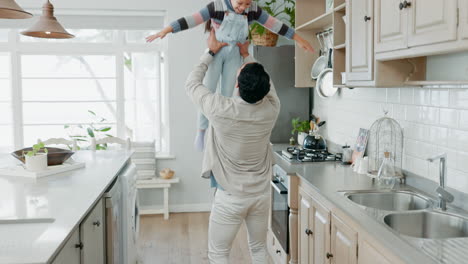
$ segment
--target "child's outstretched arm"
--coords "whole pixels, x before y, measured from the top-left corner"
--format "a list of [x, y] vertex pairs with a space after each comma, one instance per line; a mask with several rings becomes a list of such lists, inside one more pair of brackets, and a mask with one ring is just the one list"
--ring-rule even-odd
[[259, 7], [257, 5], [255, 11], [253, 14], [253, 19], [262, 25], [266, 28], [277, 34], [281, 35], [289, 39], [295, 40], [298, 45], [305, 50], [310, 52], [314, 52], [314, 49], [310, 43], [295, 32], [293, 28], [289, 27], [281, 21], [270, 15]]
[[163, 39], [168, 33], [175, 33], [191, 28], [195, 27], [200, 24], [207, 21], [215, 16], [215, 6], [214, 2], [212, 2], [198, 12], [190, 16], [183, 17], [173, 22], [168, 26], [159, 32], [153, 35], [148, 36], [146, 39], [147, 42], [151, 42], [159, 38]]

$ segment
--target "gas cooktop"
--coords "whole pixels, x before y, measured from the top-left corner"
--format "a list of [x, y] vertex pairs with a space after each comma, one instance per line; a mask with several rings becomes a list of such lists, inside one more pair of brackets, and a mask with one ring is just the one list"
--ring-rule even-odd
[[304, 149], [301, 147], [288, 147], [286, 150], [277, 151], [284, 159], [291, 163], [314, 162], [337, 161], [342, 161], [342, 154], [340, 153], [334, 154], [330, 153], [326, 150], [314, 150]]

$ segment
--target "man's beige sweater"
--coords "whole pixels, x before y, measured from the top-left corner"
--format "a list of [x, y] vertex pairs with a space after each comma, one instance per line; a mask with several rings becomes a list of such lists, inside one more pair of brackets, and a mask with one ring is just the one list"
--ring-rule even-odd
[[[213, 59], [212, 55], [204, 54], [200, 62], [190, 74], [186, 83], [186, 92], [194, 103], [210, 122], [207, 132], [204, 156], [202, 168], [202, 177], [209, 178], [212, 173], [220, 186], [226, 191], [234, 195], [256, 195], [267, 191], [272, 173], [272, 167], [275, 163], [269, 139], [280, 110], [280, 102], [272, 82], [268, 95], [260, 101], [254, 104], [250, 104], [244, 101], [238, 96], [230, 98], [222, 96], [218, 93], [213, 93], [202, 84], [209, 65]], [[245, 64], [256, 61], [250, 56], [244, 59]]]

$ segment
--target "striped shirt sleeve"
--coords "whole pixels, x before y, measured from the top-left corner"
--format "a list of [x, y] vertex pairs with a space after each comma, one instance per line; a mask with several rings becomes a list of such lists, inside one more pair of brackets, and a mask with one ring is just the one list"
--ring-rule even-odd
[[289, 27], [281, 21], [270, 15], [259, 7], [257, 5], [257, 9], [255, 13], [253, 13], [253, 20], [257, 21], [259, 23], [270, 30], [289, 39], [293, 39], [295, 32], [293, 28]]
[[212, 2], [198, 12], [193, 14], [189, 16], [183, 17], [171, 23], [170, 24], [173, 29], [172, 33], [176, 33], [196, 26], [205, 22], [214, 17], [215, 11], [214, 6], [214, 2]]

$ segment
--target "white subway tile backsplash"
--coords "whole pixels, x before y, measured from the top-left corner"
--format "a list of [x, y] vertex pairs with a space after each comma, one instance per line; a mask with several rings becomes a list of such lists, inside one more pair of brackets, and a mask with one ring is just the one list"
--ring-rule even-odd
[[429, 129], [430, 131], [430, 135], [428, 139], [426, 141], [430, 142], [435, 145], [439, 146], [443, 146], [443, 147], [447, 146], [448, 142], [448, 129], [443, 127], [430, 127]]
[[426, 160], [430, 156], [445, 152], [448, 156], [447, 165], [449, 170], [448, 181], [450, 186], [468, 194], [468, 89], [438, 87], [414, 88], [410, 87], [394, 88], [358, 88], [351, 90], [343, 90], [340, 96], [324, 100], [316, 97], [316, 102], [314, 112], [328, 122], [325, 132], [329, 140], [339, 144], [347, 143], [354, 146], [359, 128], [370, 128], [373, 122], [383, 116], [383, 109], [389, 109], [389, 116], [397, 120], [400, 124], [403, 130], [404, 139], [403, 168], [409, 171], [437, 182], [439, 174], [438, 162], [431, 163]]
[[400, 88], [400, 103], [403, 104], [413, 104], [414, 100], [414, 88]]
[[458, 152], [456, 156], [456, 169], [466, 173], [468, 173], [468, 152]]
[[440, 111], [440, 117], [439, 124], [445, 126], [453, 128], [458, 128], [459, 118], [459, 110], [441, 108]]
[[448, 107], [449, 105], [449, 90], [447, 89], [430, 89], [431, 91], [431, 105], [433, 106], [444, 107]]
[[468, 111], [466, 110], [464, 110], [459, 112], [459, 127], [460, 129], [464, 129], [468, 130]]
[[388, 88], [386, 89], [387, 93], [387, 102], [390, 103], [400, 103], [400, 89], [398, 88]]
[[421, 118], [423, 123], [427, 124], [431, 124], [436, 125], [439, 123], [439, 116], [440, 110], [439, 108], [431, 107], [421, 107], [420, 110], [420, 118]]
[[426, 89], [423, 88], [419, 89], [414, 90], [414, 104], [419, 105], [430, 105], [431, 101], [431, 93], [430, 89]]
[[448, 140], [448, 146], [449, 148], [461, 151], [467, 151], [468, 149], [468, 131], [459, 130], [453, 129], [449, 129]]
[[448, 186], [459, 191], [467, 193], [468, 191], [468, 174], [464, 173], [460, 171], [449, 168], [448, 169], [447, 182], [447, 186]]
[[421, 118], [420, 117], [421, 107], [419, 106], [410, 105], [406, 106], [406, 120], [412, 122], [418, 123], [422, 122]]
[[452, 89], [454, 90], [450, 90], [450, 107], [455, 108], [464, 109], [468, 109], [468, 89]]

